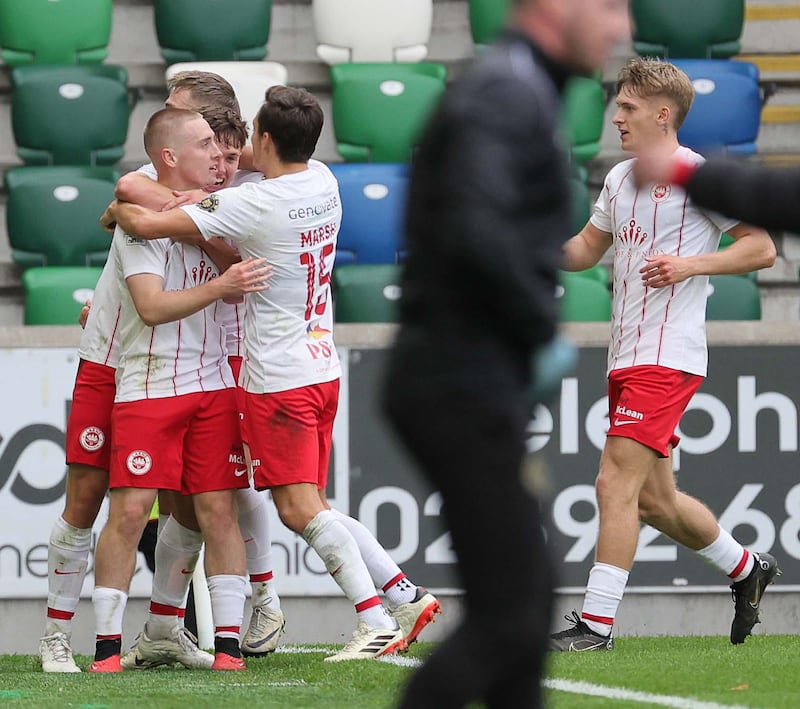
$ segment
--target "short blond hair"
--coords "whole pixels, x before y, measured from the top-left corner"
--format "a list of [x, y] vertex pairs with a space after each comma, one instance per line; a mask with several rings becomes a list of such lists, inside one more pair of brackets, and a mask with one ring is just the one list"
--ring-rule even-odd
[[623, 88], [633, 95], [645, 98], [660, 96], [665, 97], [673, 103], [675, 108], [674, 122], [676, 131], [683, 123], [694, 99], [694, 88], [687, 74], [673, 64], [656, 58], [648, 58], [636, 57], [628, 61], [619, 72], [616, 89], [618, 94]]

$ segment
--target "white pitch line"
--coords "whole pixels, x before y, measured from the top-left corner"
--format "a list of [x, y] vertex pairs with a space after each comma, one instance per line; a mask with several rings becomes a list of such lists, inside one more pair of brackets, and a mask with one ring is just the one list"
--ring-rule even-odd
[[612, 687], [585, 682], [559, 679], [545, 679], [542, 683], [544, 687], [554, 690], [578, 694], [635, 702], [655, 704], [676, 709], [749, 709], [742, 705], [732, 705], [703, 701], [691, 698], [655, 694], [616, 687]]

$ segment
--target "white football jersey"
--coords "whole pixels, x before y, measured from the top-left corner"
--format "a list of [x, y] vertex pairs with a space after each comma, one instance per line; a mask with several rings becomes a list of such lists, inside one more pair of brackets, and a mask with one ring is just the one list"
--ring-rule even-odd
[[[612, 234], [614, 248], [612, 330], [608, 358], [608, 371], [638, 365], [657, 365], [704, 376], [707, 370], [707, 349], [705, 323], [708, 276], [697, 276], [666, 288], [648, 288], [643, 285], [640, 269], [646, 265], [645, 257], [663, 254], [691, 256], [714, 252], [718, 247], [721, 234], [739, 222], [695, 206], [682, 188], [671, 185], [649, 185], [637, 191], [632, 172], [635, 158], [618, 164], [608, 173], [590, 220], [596, 228]], [[704, 160], [699, 154], [681, 145], [675, 155], [694, 164]]]
[[120, 312], [120, 293], [115, 273], [116, 269], [113, 242], [112, 238], [112, 245], [107, 259], [95, 288], [85, 327], [82, 333], [78, 351], [82, 359], [110, 367], [117, 367], [119, 355], [118, 331]]
[[246, 309], [245, 353], [240, 384], [251, 393], [276, 392], [334, 380], [340, 376], [341, 368], [333, 340], [333, 318], [330, 283], [341, 216], [341, 206], [336, 178], [324, 164], [312, 159], [308, 170], [216, 192], [199, 204], [183, 207], [206, 239], [217, 236], [231, 239], [243, 256], [265, 257], [274, 268], [269, 290], [245, 296]]
[[226, 333], [222, 301], [216, 301], [197, 313], [177, 321], [150, 327], [143, 322], [136, 311], [125, 280], [129, 276], [146, 273], [163, 278], [165, 291], [183, 290], [206, 282], [220, 275], [216, 266], [199, 248], [165, 239], [147, 240], [129, 236], [117, 227], [115, 234], [115, 274], [120, 287], [121, 307], [119, 331], [120, 353], [116, 379], [117, 392], [116, 401], [130, 401], [153, 398], [163, 398], [204, 391], [212, 391], [236, 385], [227, 360]]

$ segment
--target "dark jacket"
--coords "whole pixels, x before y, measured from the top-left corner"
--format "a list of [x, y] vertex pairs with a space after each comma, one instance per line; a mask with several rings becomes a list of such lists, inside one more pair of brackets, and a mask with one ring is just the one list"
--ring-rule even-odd
[[698, 205], [715, 210], [728, 216], [769, 229], [779, 229], [800, 233], [800, 169], [765, 167], [725, 160], [709, 160], [700, 167], [688, 181], [687, 190], [692, 200]]
[[562, 244], [570, 235], [567, 151], [559, 136], [560, 93], [568, 72], [547, 62], [531, 43], [520, 34], [509, 32], [495, 45], [485, 51], [449, 89], [426, 129], [412, 168], [407, 217], [408, 256], [402, 285], [401, 324], [396, 356], [407, 366], [411, 360], [420, 373], [459, 380], [480, 375], [489, 387], [501, 379], [515, 386], [528, 377], [529, 357], [535, 349], [553, 339], [559, 313], [555, 296], [558, 269], [562, 261]]

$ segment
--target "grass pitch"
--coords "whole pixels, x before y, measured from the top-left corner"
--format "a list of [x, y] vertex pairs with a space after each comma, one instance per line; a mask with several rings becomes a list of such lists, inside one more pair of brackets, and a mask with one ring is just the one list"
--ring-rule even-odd
[[[406, 655], [381, 661], [323, 663], [323, 658], [335, 649], [331, 646], [286, 646], [267, 659], [249, 659], [247, 672], [219, 673], [166, 668], [113, 675], [44, 675], [35, 656], [0, 655], [0, 705], [5, 709], [61, 709], [69, 706], [78, 709], [212, 709], [290, 708], [295, 709], [379, 709], [392, 707], [413, 670], [435, 647], [430, 643], [417, 643]], [[555, 709], [582, 709], [640, 707], [677, 707], [681, 709], [719, 709], [726, 707], [754, 709], [797, 709], [800, 705], [800, 636], [754, 636], [741, 646], [731, 646], [725, 637], [621, 638], [613, 652], [567, 653], [550, 656], [545, 680], [547, 708]], [[83, 669], [90, 663], [90, 657], [80, 655], [76, 660]]]

